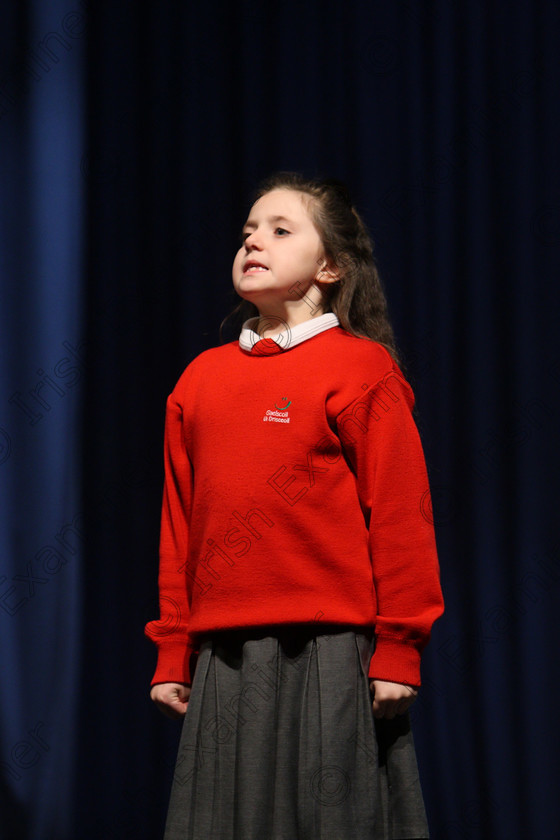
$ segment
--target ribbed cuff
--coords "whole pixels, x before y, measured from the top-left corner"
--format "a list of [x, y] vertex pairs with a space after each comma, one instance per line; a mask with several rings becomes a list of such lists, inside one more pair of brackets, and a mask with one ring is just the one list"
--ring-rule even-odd
[[158, 646], [158, 657], [156, 669], [151, 684], [152, 686], [159, 683], [174, 682], [191, 685], [196, 666], [197, 652], [189, 646], [181, 645], [166, 645]]
[[415, 646], [392, 638], [384, 637], [377, 637], [375, 651], [370, 663], [369, 674], [370, 679], [376, 679], [394, 682], [420, 688], [421, 683], [420, 668], [420, 654]]

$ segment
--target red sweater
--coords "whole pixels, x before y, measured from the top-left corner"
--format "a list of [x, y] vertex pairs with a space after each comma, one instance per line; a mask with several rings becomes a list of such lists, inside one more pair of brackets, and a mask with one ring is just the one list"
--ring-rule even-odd
[[443, 611], [436, 546], [429, 511], [429, 485], [419, 436], [411, 412], [414, 394], [388, 352], [376, 342], [352, 336], [336, 325], [320, 333], [281, 348], [269, 338], [250, 349], [245, 329], [239, 341], [205, 351], [188, 366], [168, 399], [165, 438], [165, 481], [162, 516], [159, 578], [161, 618], [146, 625], [146, 633], [158, 646], [158, 665], [152, 682], [191, 682], [193, 657], [200, 636], [224, 629], [313, 623], [375, 629], [376, 646], [369, 677], [420, 686], [420, 657], [434, 621]]

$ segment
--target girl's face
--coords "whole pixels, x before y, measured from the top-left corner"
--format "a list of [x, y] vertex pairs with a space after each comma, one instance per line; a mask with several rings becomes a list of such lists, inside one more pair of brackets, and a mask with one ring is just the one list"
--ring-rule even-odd
[[280, 188], [267, 193], [254, 204], [243, 228], [243, 243], [234, 260], [232, 273], [234, 288], [241, 297], [255, 304], [259, 309], [301, 299], [315, 280], [325, 262], [322, 242], [307, 210], [303, 194], [293, 190]]

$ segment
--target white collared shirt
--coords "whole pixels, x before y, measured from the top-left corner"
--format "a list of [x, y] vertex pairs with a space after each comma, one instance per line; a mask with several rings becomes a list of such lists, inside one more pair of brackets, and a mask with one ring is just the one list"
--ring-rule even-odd
[[[338, 317], [333, 312], [329, 312], [307, 320], [293, 327], [288, 327], [278, 334], [266, 338], [265, 341], [273, 341], [283, 350], [287, 350], [324, 331], [339, 325]], [[244, 322], [239, 339], [239, 346], [246, 351], [251, 352], [253, 347], [264, 338], [252, 328], [256, 326], [259, 318], [255, 317]], [[268, 326], [273, 326], [271, 320]]]

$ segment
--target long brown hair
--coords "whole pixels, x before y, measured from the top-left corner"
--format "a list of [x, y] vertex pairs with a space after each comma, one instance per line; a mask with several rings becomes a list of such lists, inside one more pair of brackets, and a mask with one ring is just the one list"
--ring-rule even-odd
[[[336, 282], [322, 285], [324, 312], [331, 311], [336, 314], [343, 329], [354, 335], [371, 339], [384, 346], [391, 354], [397, 363], [401, 363], [388, 313], [387, 302], [373, 255], [373, 243], [364, 223], [352, 202], [348, 190], [342, 182], [332, 179], [308, 179], [296, 172], [280, 172], [270, 176], [260, 183], [253, 198], [252, 204], [271, 191], [277, 189], [291, 189], [311, 198], [308, 209], [321, 238], [329, 267], [335, 270], [339, 278]], [[259, 315], [257, 306], [243, 299], [224, 321], [222, 327], [231, 316], [238, 316], [244, 320]]]

